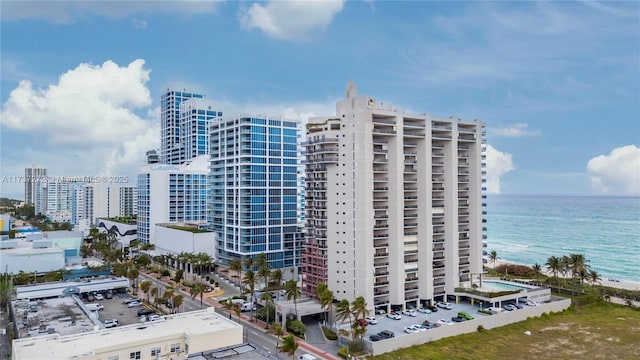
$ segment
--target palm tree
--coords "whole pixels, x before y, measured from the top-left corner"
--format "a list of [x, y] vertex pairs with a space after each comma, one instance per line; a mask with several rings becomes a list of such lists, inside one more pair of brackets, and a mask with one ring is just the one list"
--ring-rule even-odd
[[229, 263], [229, 267], [231, 271], [235, 271], [237, 274], [237, 278], [240, 279], [240, 275], [242, 270], [242, 263], [240, 259], [238, 258], [233, 258]]
[[193, 299], [195, 299], [199, 294], [200, 298], [200, 307], [202, 310], [203, 300], [203, 295], [205, 291], [205, 285], [199, 282], [190, 288], [190, 294], [192, 298]]
[[255, 264], [255, 259], [252, 257], [248, 257], [244, 259], [244, 264], [248, 269], [253, 270], [254, 270]]
[[601, 280], [600, 274], [595, 270], [591, 269], [589, 270], [588, 271], [588, 277], [590, 282], [594, 285]]
[[349, 301], [345, 299], [342, 299], [341, 301], [337, 303], [336, 308], [336, 318], [341, 321], [341, 324], [348, 320], [351, 322], [351, 316], [352, 314]]
[[231, 298], [228, 298], [227, 300], [221, 303], [225, 309], [229, 312], [229, 316], [231, 319], [231, 311], [235, 311], [238, 307], [239, 306], [233, 303]]
[[282, 285], [283, 274], [281, 269], [276, 269], [271, 273], [271, 277], [273, 280], [273, 282], [277, 284], [278, 288]]
[[292, 356], [292, 359], [295, 359], [295, 352], [298, 348], [298, 344], [295, 338], [292, 334], [291, 334], [286, 337], [283, 338], [283, 344], [277, 347], [279, 352], [284, 352]]
[[253, 321], [253, 304], [255, 304], [255, 287], [256, 279], [255, 274], [253, 270], [250, 269], [245, 271], [243, 282], [244, 283], [248, 286], [249, 291], [251, 295], [251, 309], [250, 320]]
[[[320, 303], [323, 309], [329, 310], [331, 313], [331, 311], [333, 307], [333, 302], [335, 299], [333, 292], [331, 291], [327, 288], [321, 295], [320, 299]], [[327, 318], [325, 315], [325, 319]]]
[[572, 277], [579, 277], [582, 283], [588, 274], [587, 270], [589, 269], [590, 265], [588, 265], [589, 260], [585, 258], [584, 254], [573, 253], [569, 255], [571, 267]]
[[152, 281], [147, 279], [147, 280], [142, 281], [142, 283], [140, 283], [140, 288], [147, 296], [147, 302], [149, 302], [149, 291], [151, 287], [152, 283]]
[[136, 281], [139, 275], [139, 271], [136, 267], [129, 269], [127, 273], [127, 276], [132, 282], [133, 289], [134, 295], [137, 294], [137, 286]]
[[495, 270], [495, 266], [496, 262], [499, 258], [496, 250], [492, 250], [489, 254], [489, 260], [493, 263], [493, 267]]
[[283, 335], [284, 333], [284, 331], [280, 325], [276, 322], [275, 322], [273, 323], [272, 323], [270, 328], [271, 330], [270, 332], [276, 335], [277, 339], [277, 342], [276, 347], [280, 346], [279, 345], [279, 341]]
[[547, 260], [546, 264], [545, 264], [548, 270], [552, 272], [554, 278], [557, 278], [558, 273], [561, 269], [562, 267], [561, 263], [561, 259], [555, 256], [550, 256]]
[[179, 312], [179, 309], [180, 307], [183, 303], [183, 298], [184, 298], [182, 294], [177, 294], [172, 297], [172, 302], [173, 308], [175, 312]]
[[157, 296], [159, 291], [158, 287], [153, 287], [150, 291], [150, 295], [154, 297], [154, 304], [157, 304]]
[[322, 295], [327, 289], [327, 285], [324, 283], [319, 283], [316, 288], [315, 290], [316, 294], [316, 297], [319, 301], [321, 305], [321, 309], [323, 310], [323, 317], [325, 318], [324, 320], [326, 321], [326, 315], [324, 311], [324, 305], [321, 300], [322, 299]]
[[364, 297], [360, 296], [359, 295], [351, 304], [351, 310], [356, 320], [360, 319], [364, 319], [369, 314], [369, 310], [367, 308], [368, 305], [365, 301]]
[[287, 281], [285, 285], [285, 291], [287, 298], [289, 301], [292, 297], [294, 301], [294, 306], [296, 314], [296, 318], [298, 316], [297, 307], [297, 300], [301, 295], [301, 291], [300, 287], [298, 287], [296, 280], [291, 280]]
[[272, 301], [272, 297], [270, 293], [269, 292], [265, 292], [261, 294], [261, 299], [265, 301], [266, 315], [266, 328], [270, 327], [269, 326], [269, 316], [270, 310], [269, 306], [271, 301]]
[[353, 336], [358, 339], [361, 344], [363, 340], [363, 338], [366, 334], [367, 330], [365, 326], [361, 326], [359, 323], [355, 322], [352, 324], [352, 328]]
[[536, 281], [537, 283], [539, 280], [539, 276], [542, 270], [542, 266], [538, 263], [535, 263], [532, 268], [533, 269], [535, 273]]

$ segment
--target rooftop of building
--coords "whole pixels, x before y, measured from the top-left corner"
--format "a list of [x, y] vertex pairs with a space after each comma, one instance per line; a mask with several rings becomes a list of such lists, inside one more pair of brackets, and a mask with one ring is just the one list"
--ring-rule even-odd
[[159, 223], [155, 225], [167, 228], [195, 233], [206, 233], [212, 231], [200, 227], [208, 225], [206, 222], [196, 222], [192, 223], [186, 222], [182, 222], [178, 223]]
[[33, 338], [20, 339], [13, 342], [14, 352], [19, 354], [19, 358], [25, 359], [48, 358], [67, 358], [80, 357], [85, 354], [108, 351], [112, 349], [117, 349], [127, 344], [148, 342], [148, 339], [159, 338], [184, 337], [188, 338], [213, 332], [222, 332], [228, 330], [236, 329], [241, 326], [233, 321], [215, 313], [213, 307], [202, 310], [164, 316], [164, 320], [135, 324], [100, 330], [91, 326], [89, 331], [67, 335], [49, 334]]

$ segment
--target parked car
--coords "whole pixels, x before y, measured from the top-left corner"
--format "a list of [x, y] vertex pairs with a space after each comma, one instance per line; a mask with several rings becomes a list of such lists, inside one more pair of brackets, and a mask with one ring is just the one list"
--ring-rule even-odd
[[411, 309], [408, 309], [401, 312], [403, 313], [401, 314], [413, 317], [415, 317], [417, 316], [417, 312], [415, 310]]
[[137, 311], [138, 316], [143, 316], [156, 313], [152, 310], [147, 308], [142, 308]]
[[377, 324], [377, 318], [373, 316], [368, 316], [370, 317], [366, 317], [365, 320], [366, 320], [368, 324], [373, 325]]
[[143, 304], [137, 301], [132, 301], [134, 302], [129, 302], [127, 305], [129, 308], [141, 306]]
[[157, 314], [151, 314], [147, 316], [147, 321], [153, 322], [154, 321], [160, 321], [164, 320], [164, 318]]
[[430, 314], [432, 311], [429, 309], [425, 307], [421, 307], [423, 308], [418, 308], [417, 311], [424, 314]]
[[427, 305], [424, 307], [432, 312], [437, 312], [438, 310], [439, 309], [435, 306], [429, 305]]
[[507, 304], [503, 306], [503, 310], [504, 309], [507, 311], [513, 311], [518, 309], [515, 305], [511, 304]]
[[118, 320], [116, 319], [105, 319], [104, 322], [105, 328], [109, 328], [114, 327], [118, 325]]
[[461, 322], [466, 321], [466, 319], [458, 316], [454, 317], [452, 317], [451, 320], [453, 322]]
[[525, 303], [528, 306], [537, 306], [540, 304], [535, 301], [530, 300]]
[[438, 307], [443, 309], [450, 310], [452, 309], [452, 305], [450, 303], [446, 302], [439, 302], [435, 305]]
[[410, 326], [405, 326], [403, 329], [404, 332], [410, 334], [417, 333], [419, 330], [413, 325], [408, 325]]
[[451, 325], [454, 324], [450, 321], [448, 321], [444, 319], [440, 319], [436, 322], [442, 325]]
[[105, 298], [108, 299], [112, 299], [113, 297], [113, 293], [111, 291], [107, 291], [105, 294]]
[[370, 323], [364, 319], [357, 319], [357, 321], [356, 321], [360, 326], [365, 327]]
[[95, 299], [98, 300], [104, 300], [104, 296], [102, 294], [98, 293], [97, 292], [94, 296]]
[[395, 336], [395, 335], [392, 331], [388, 330], [384, 330], [377, 334], [380, 336], [384, 339], [394, 338]]
[[91, 311], [97, 311], [105, 309], [103, 308], [105, 307], [101, 304], [97, 303], [94, 303], [90, 304], [86, 304], [86, 307]]
[[376, 315], [385, 315], [387, 312], [385, 310], [381, 309], [377, 309], [375, 312]]
[[383, 339], [380, 335], [376, 334], [372, 334], [374, 335], [370, 335], [369, 339], [373, 342], [383, 340]]
[[389, 318], [396, 320], [401, 320], [401, 315], [395, 312], [391, 312], [393, 313], [388, 313], [386, 316]]
[[469, 314], [469, 313], [461, 311], [462, 312], [458, 312], [458, 317], [462, 318], [466, 320], [471, 320], [475, 318]]
[[518, 303], [514, 304], [513, 305], [518, 309], [524, 309], [524, 306], [522, 304]]
[[140, 302], [140, 299], [138, 298], [134, 298], [128, 297], [130, 298], [127, 298], [123, 300], [123, 304], [129, 304], [131, 302]]

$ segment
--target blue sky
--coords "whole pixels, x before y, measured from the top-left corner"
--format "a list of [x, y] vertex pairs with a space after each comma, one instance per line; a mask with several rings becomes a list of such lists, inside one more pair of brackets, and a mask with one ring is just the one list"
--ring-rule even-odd
[[[335, 114], [335, 101], [342, 98], [347, 80], [355, 81], [361, 93], [412, 112], [483, 120], [487, 125], [489, 191], [510, 194], [554, 194], [561, 195], [640, 194], [640, 6], [638, 2], [392, 2], [365, 1], [259, 2], [248, 1], [72, 2], [1, 1], [1, 176], [23, 175], [25, 166], [36, 163], [47, 168], [50, 175], [126, 175], [133, 179], [146, 150], [159, 147], [158, 109], [160, 92], [170, 86], [203, 92], [228, 115], [239, 113], [266, 113], [300, 119]], [[4, 180], [0, 195], [23, 198], [23, 185]]]

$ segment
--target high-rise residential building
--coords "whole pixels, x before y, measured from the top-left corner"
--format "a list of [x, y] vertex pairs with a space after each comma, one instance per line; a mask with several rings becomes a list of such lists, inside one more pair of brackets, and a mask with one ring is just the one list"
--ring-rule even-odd
[[427, 114], [410, 114], [366, 96], [358, 96], [355, 84], [351, 82], [347, 85], [346, 98], [336, 103], [336, 116], [310, 119], [306, 131], [307, 139], [303, 144], [306, 156], [306, 243], [302, 258], [302, 288], [304, 293], [314, 295], [318, 283], [325, 283], [338, 299], [352, 299], [362, 295], [370, 308], [391, 309], [412, 305], [418, 307], [427, 302], [444, 299], [463, 283], [469, 286], [470, 277], [482, 272], [484, 152], [484, 123], [477, 120], [465, 121], [455, 118], [437, 118]]
[[156, 150], [150, 150], [146, 152], [147, 161], [145, 162], [148, 164], [155, 164], [160, 162], [160, 157]]
[[24, 181], [25, 185], [25, 203], [28, 205], [37, 205], [40, 201], [41, 213], [44, 213], [44, 202], [46, 201], [45, 196], [42, 192], [42, 183], [47, 181], [47, 169], [34, 164], [25, 168], [25, 177]]
[[74, 188], [78, 187], [84, 184], [78, 182], [67, 180], [61, 177], [59, 178], [53, 178], [46, 182], [47, 200], [46, 212], [63, 211], [72, 211], [73, 205], [73, 198]]
[[148, 164], [143, 166], [138, 174], [137, 191], [137, 232], [139, 240], [146, 243], [155, 243], [155, 225], [161, 223], [176, 223], [181, 222], [200, 223], [204, 226], [207, 220], [207, 200], [209, 192], [207, 181], [209, 170], [209, 155], [202, 155], [185, 162], [181, 165], [163, 164]]
[[74, 190], [74, 201], [72, 213], [72, 223], [77, 224], [84, 219], [89, 220], [90, 224], [96, 225], [96, 218], [108, 218], [134, 215], [137, 208], [136, 200], [137, 188], [132, 186], [123, 186], [115, 184], [99, 183], [89, 183], [81, 186]]
[[[206, 143], [207, 129], [206, 125], [214, 116], [222, 116], [221, 112], [213, 111], [212, 104], [204, 101], [204, 95], [190, 92], [167, 89], [161, 96], [161, 139], [160, 162], [164, 164], [181, 164], [196, 156], [206, 154], [207, 148], [202, 146], [202, 142]], [[195, 100], [183, 109], [189, 113], [182, 114], [180, 105], [190, 100]], [[185, 148], [185, 142], [188, 143], [189, 149]], [[204, 149], [205, 153], [198, 153]]]
[[216, 234], [216, 261], [225, 265], [235, 258], [245, 259], [264, 252], [272, 269], [297, 268], [302, 237], [302, 233], [297, 225], [297, 189], [298, 183], [297, 166], [298, 162], [297, 123], [280, 119], [246, 116], [212, 122], [210, 129], [210, 183], [211, 193], [209, 225]]
[[205, 155], [209, 154], [209, 133], [208, 128], [211, 121], [217, 117], [222, 116], [222, 112], [216, 112], [214, 103], [206, 99], [194, 98], [180, 102], [179, 123], [180, 145], [181, 150], [179, 163], [183, 162], [201, 155]]

